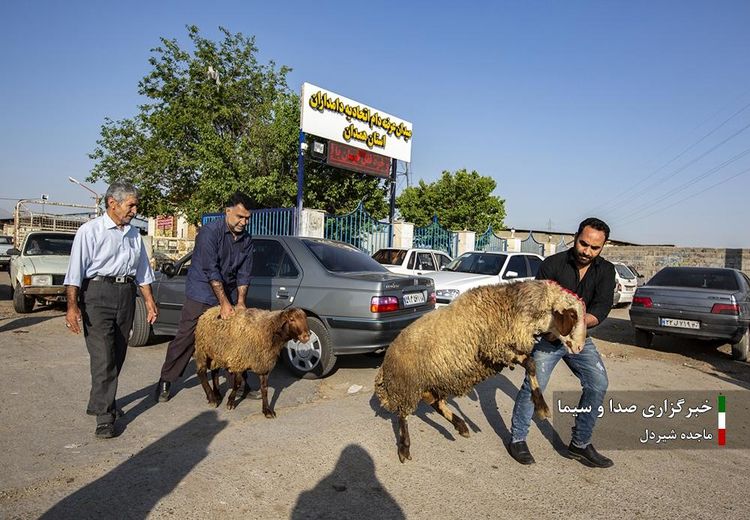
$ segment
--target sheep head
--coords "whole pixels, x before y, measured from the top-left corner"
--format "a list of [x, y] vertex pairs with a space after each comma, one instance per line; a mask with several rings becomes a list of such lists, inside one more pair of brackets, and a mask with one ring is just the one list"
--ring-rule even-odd
[[304, 311], [298, 308], [291, 308], [282, 312], [282, 322], [279, 334], [283, 341], [295, 340], [301, 343], [306, 343], [310, 341], [310, 331], [307, 324], [307, 317]]
[[552, 334], [564, 344], [570, 352], [577, 353], [582, 350], [586, 339], [585, 311], [585, 304], [577, 295], [553, 282], [550, 282], [550, 288], [554, 292], [550, 324], [548, 332]]

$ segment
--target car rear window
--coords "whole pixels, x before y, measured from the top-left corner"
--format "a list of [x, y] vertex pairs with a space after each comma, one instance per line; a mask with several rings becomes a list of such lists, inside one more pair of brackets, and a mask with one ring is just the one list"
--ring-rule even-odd
[[618, 275], [623, 278], [629, 280], [635, 279], [635, 276], [630, 270], [627, 266], [620, 264], [613, 264], [616, 270]]
[[372, 258], [358, 249], [347, 244], [335, 242], [325, 242], [312, 239], [306, 239], [302, 241], [327, 270], [334, 272], [355, 272], [359, 271], [388, 272], [388, 270]]
[[647, 284], [651, 286], [668, 286], [692, 288], [703, 288], [717, 290], [739, 290], [736, 275], [732, 271], [720, 269], [684, 268], [664, 268], [655, 275]]
[[390, 264], [399, 265], [403, 264], [404, 258], [407, 252], [406, 250], [400, 249], [380, 249], [373, 255], [373, 259], [382, 264]]

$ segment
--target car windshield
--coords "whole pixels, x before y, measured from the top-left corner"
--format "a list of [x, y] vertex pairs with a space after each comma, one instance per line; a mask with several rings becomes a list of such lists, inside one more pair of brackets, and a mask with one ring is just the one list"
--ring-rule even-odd
[[627, 266], [620, 264], [614, 264], [616, 270], [618, 275], [623, 278], [628, 280], [632, 280], [636, 278], [636, 277], [630, 270]]
[[68, 236], [49, 234], [36, 234], [29, 237], [26, 243], [24, 254], [28, 256], [53, 255], [62, 256], [66, 256], [70, 255], [74, 237], [72, 235]]
[[701, 268], [664, 268], [655, 275], [648, 283], [649, 286], [667, 286], [693, 288], [701, 288], [717, 290], [738, 290], [739, 288], [736, 277], [733, 271], [723, 269]]
[[446, 266], [443, 270], [486, 275], [499, 275], [508, 255], [501, 254], [483, 253], [465, 253], [455, 259]]
[[2, 236], [0, 236], [0, 244], [12, 244], [12, 241], [10, 237]]
[[388, 264], [399, 265], [403, 264], [405, 256], [407, 251], [403, 249], [381, 249], [376, 252], [373, 256], [374, 260], [381, 264]]
[[303, 239], [302, 241], [327, 270], [334, 272], [353, 272], [360, 271], [389, 272], [382, 265], [360, 250], [350, 245], [338, 242], [325, 241], [312, 239]]

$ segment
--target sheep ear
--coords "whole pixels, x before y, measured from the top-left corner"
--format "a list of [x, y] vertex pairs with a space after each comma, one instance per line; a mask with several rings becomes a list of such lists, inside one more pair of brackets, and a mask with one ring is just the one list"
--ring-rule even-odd
[[576, 311], [571, 309], [565, 309], [561, 312], [553, 311], [553, 315], [556, 327], [561, 336], [568, 336], [572, 332], [578, 317]]

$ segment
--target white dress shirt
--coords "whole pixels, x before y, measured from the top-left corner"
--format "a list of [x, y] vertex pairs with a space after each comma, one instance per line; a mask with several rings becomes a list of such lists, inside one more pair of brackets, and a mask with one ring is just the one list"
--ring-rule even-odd
[[134, 276], [137, 285], [147, 285], [153, 282], [154, 277], [142, 239], [137, 228], [127, 224], [120, 229], [106, 212], [105, 214], [85, 223], [77, 230], [72, 246], [70, 260], [64, 282], [65, 285], [72, 285], [80, 287], [83, 280], [97, 276]]

